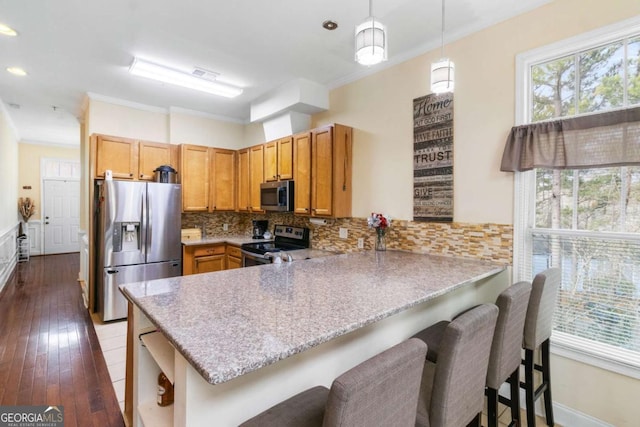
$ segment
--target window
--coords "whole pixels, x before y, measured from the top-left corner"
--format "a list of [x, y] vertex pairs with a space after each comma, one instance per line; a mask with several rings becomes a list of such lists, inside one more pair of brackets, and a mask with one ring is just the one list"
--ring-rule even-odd
[[[529, 172], [516, 172], [514, 256], [514, 280], [529, 280], [538, 272], [552, 266], [561, 267], [563, 279], [554, 319], [553, 344], [606, 360], [617, 366], [614, 370], [640, 375], [640, 165], [617, 165], [613, 167], [537, 168]], [[518, 84], [519, 98], [517, 115], [519, 124], [529, 124], [636, 107], [640, 106], [640, 19], [636, 18], [624, 23], [551, 46], [520, 55], [518, 59]]]

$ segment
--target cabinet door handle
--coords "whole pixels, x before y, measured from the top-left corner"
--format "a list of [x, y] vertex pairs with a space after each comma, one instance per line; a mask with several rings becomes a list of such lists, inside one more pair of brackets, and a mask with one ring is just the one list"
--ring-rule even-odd
[[130, 173], [129, 176], [132, 177], [133, 177], [133, 173]]

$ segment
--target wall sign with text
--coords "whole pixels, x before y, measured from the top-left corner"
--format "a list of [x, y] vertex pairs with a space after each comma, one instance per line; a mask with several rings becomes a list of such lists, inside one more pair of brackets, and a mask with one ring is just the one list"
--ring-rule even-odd
[[453, 93], [427, 95], [413, 100], [414, 126], [414, 199], [413, 217], [414, 221], [453, 222]]

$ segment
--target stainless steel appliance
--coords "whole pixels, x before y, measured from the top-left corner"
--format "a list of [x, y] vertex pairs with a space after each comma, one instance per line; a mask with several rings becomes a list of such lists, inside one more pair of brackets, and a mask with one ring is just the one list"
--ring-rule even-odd
[[286, 254], [291, 251], [308, 248], [310, 244], [309, 229], [304, 227], [296, 227], [284, 225], [276, 225], [274, 231], [274, 240], [270, 242], [262, 242], [248, 243], [241, 245], [242, 259], [243, 267], [246, 267], [272, 263], [278, 254], [285, 254], [284, 258], [288, 259]]
[[96, 309], [103, 321], [127, 318], [127, 303], [118, 288], [120, 284], [177, 276], [181, 275], [181, 188], [179, 184], [154, 183], [104, 180], [96, 182], [95, 201], [95, 228], [96, 256], [95, 261]]
[[252, 223], [252, 238], [255, 239], [263, 239], [264, 237], [265, 232], [268, 231], [268, 220], [253, 220]]
[[177, 173], [175, 169], [168, 165], [161, 165], [154, 170], [154, 178], [155, 182], [168, 183], [176, 183], [177, 179]]
[[294, 210], [294, 181], [290, 180], [285, 181], [267, 182], [260, 184], [261, 209], [268, 211], [279, 211], [281, 212]]

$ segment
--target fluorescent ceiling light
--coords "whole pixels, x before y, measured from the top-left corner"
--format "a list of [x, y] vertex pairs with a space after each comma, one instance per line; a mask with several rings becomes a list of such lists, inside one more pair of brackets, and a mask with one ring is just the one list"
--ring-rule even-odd
[[6, 70], [11, 73], [18, 76], [26, 76], [27, 74], [27, 72], [23, 69], [19, 67], [10, 67], [6, 68]]
[[195, 76], [189, 73], [153, 63], [139, 58], [135, 58], [129, 70], [131, 74], [170, 84], [197, 90], [216, 95], [232, 98], [239, 95], [244, 91], [241, 88], [211, 80], [209, 80]]
[[6, 35], [9, 36], [17, 36], [17, 32], [12, 28], [4, 24], [0, 23], [0, 34]]

